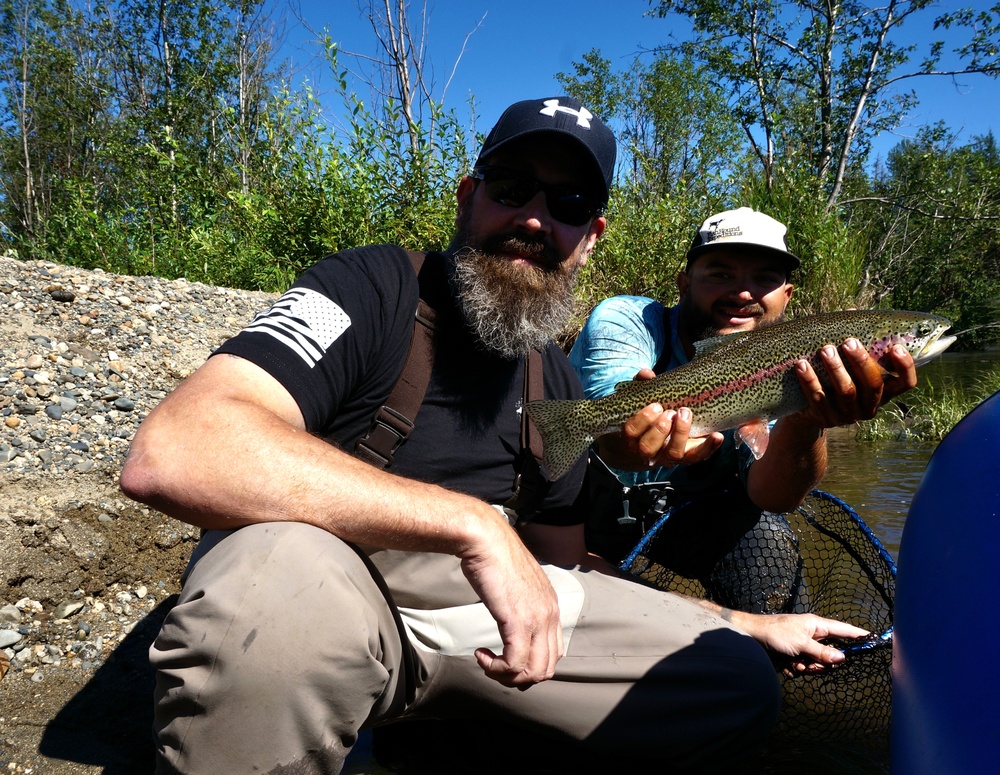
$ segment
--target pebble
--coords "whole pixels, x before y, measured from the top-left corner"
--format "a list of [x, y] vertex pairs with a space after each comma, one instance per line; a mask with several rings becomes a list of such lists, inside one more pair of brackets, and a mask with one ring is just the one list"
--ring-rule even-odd
[[80, 611], [84, 606], [83, 602], [79, 601], [66, 601], [57, 606], [53, 612], [53, 618], [57, 620], [63, 619], [67, 619], [74, 614]]
[[0, 255], [0, 314], [19, 322], [17, 339], [0, 341], [0, 472], [120, 470], [134, 431], [149, 411], [180, 381], [200, 365], [216, 347], [251, 321], [255, 314], [270, 305], [279, 295], [222, 288], [182, 280], [125, 276]]
[[[136, 429], [148, 413], [184, 378], [202, 364], [212, 351], [277, 299], [279, 295], [214, 287], [179, 279], [122, 276], [0, 255], [0, 313], [6, 325], [0, 328], [0, 481], [36, 474], [59, 477], [103, 472], [117, 478]], [[134, 627], [166, 598], [163, 581], [153, 577], [112, 585], [93, 595], [65, 590], [61, 599], [41, 601], [27, 598], [0, 601], [0, 696], [15, 681], [48, 682], [51, 693], [62, 670], [98, 670]], [[10, 515], [30, 540], [35, 525], [60, 552], [86, 552], [86, 546], [75, 545], [72, 529], [56, 544], [62, 533], [34, 508]], [[155, 540], [163, 549], [196, 539], [197, 531], [179, 523]], [[112, 531], [119, 522], [119, 509], [102, 501], [96, 519]], [[6, 527], [0, 514], [0, 542], [7, 539]], [[5, 763], [4, 740], [0, 738], [0, 770]]]

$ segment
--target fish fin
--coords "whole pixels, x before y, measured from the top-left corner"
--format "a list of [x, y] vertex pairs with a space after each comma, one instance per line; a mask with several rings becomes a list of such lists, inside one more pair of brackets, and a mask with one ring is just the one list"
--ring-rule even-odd
[[647, 384], [649, 380], [626, 380], [615, 384], [614, 389], [614, 393], [627, 393], [636, 388]]
[[587, 450], [594, 439], [592, 432], [585, 427], [581, 416], [585, 407], [592, 402], [585, 400], [538, 400], [529, 402], [526, 407], [530, 418], [542, 437], [544, 463], [551, 479], [558, 479], [570, 470], [574, 464]]
[[745, 337], [748, 332], [734, 332], [734, 333], [717, 336], [704, 339], [694, 342], [695, 353], [692, 360], [696, 359], [714, 351], [735, 340]]
[[760, 459], [765, 452], [769, 441], [770, 429], [768, 423], [764, 420], [756, 420], [738, 427], [735, 433], [737, 441], [746, 444], [753, 454], [756, 459]]
[[[883, 381], [892, 378], [898, 378], [898, 373], [887, 369], [883, 363], [872, 358], [867, 361], [865, 372], [872, 372], [871, 377], [876, 379], [880, 377]], [[862, 375], [867, 381], [869, 378], [868, 373]]]

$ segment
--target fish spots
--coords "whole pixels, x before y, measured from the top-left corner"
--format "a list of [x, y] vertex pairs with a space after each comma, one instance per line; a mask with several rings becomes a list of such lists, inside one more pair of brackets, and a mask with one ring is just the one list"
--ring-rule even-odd
[[820, 314], [795, 319], [699, 347], [698, 354], [691, 362], [650, 380], [620, 384], [611, 395], [592, 400], [570, 401], [536, 401], [528, 404], [529, 415], [542, 435], [548, 474], [556, 479], [567, 471], [597, 436], [615, 430], [645, 406], [658, 402], [665, 411], [687, 407], [693, 410], [692, 436], [740, 426], [752, 421], [773, 420], [804, 408], [808, 405], [793, 368], [801, 359], [811, 362], [822, 385], [828, 384], [828, 376], [816, 354], [825, 348], [838, 346], [848, 339], [855, 339], [879, 362], [897, 343], [904, 347], [919, 365], [944, 351], [955, 337], [938, 340], [951, 322], [931, 315], [901, 311], [871, 310]]
[[720, 397], [725, 397], [737, 391], [755, 387], [792, 368], [799, 358], [788, 359], [737, 377], [737, 378], [708, 387], [699, 393], [693, 394], [687, 406], [695, 406]]

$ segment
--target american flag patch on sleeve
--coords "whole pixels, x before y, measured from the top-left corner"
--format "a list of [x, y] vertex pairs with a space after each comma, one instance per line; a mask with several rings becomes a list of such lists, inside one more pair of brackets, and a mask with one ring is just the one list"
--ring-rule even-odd
[[244, 330], [267, 334], [277, 339], [297, 354], [312, 368], [317, 364], [327, 349], [352, 325], [349, 316], [336, 302], [311, 289], [297, 288], [287, 292], [267, 310], [258, 314]]

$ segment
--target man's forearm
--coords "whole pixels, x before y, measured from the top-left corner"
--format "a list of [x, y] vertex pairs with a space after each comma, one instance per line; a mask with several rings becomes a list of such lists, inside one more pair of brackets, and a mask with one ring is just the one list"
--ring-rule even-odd
[[[346, 540], [380, 547], [462, 554], [470, 544], [496, 537], [482, 533], [501, 529], [503, 520], [488, 504], [465, 495], [383, 472], [311, 435], [289, 419], [292, 412], [273, 400], [270, 409], [247, 400], [247, 393], [267, 395], [270, 383], [260, 379], [249, 392], [235, 379], [223, 387], [196, 372], [145, 419], [135, 437], [120, 481], [126, 494], [176, 518], [206, 529], [226, 529], [266, 521], [296, 521], [316, 525]], [[218, 363], [211, 359], [205, 373], [254, 374], [238, 362]]]
[[791, 510], [800, 505], [806, 496], [821, 481], [827, 470], [827, 453], [825, 429], [820, 428], [797, 415], [789, 415], [779, 420], [772, 429], [765, 454], [751, 466], [748, 476], [747, 489], [749, 497], [760, 508], [779, 513]]

